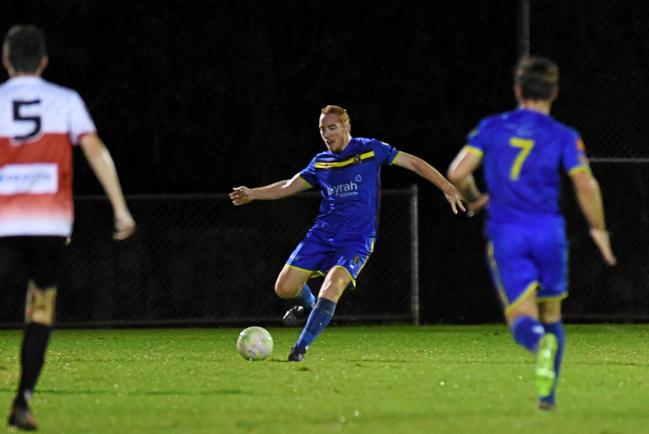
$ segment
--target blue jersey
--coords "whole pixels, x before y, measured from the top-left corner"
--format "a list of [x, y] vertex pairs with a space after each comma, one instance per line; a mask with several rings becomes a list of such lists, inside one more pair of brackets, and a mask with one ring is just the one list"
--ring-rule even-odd
[[469, 134], [467, 149], [483, 157], [484, 174], [489, 194], [487, 233], [490, 239], [489, 248], [489, 262], [492, 278], [506, 312], [510, 311], [531, 292], [535, 291], [537, 300], [560, 299], [568, 296], [567, 281], [568, 251], [564, 220], [559, 210], [560, 180], [561, 172], [590, 171], [583, 144], [577, 132], [543, 113], [525, 109], [514, 111], [488, 117], [481, 121], [478, 127]]
[[375, 237], [377, 229], [380, 200], [380, 171], [382, 164], [392, 165], [399, 153], [394, 147], [375, 139], [354, 137], [341, 153], [327, 151], [317, 154], [308, 165], [299, 175], [312, 186], [321, 190], [322, 198], [319, 213], [313, 228], [325, 232], [340, 234], [357, 234], [363, 237]]
[[562, 170], [570, 174], [576, 171], [590, 171], [582, 140], [577, 132], [544, 113], [525, 109], [518, 110], [484, 118], [477, 128], [469, 134], [467, 149], [482, 156], [485, 180], [490, 197], [488, 208], [489, 226], [505, 223], [518, 223], [532, 225], [552, 221], [563, 224], [559, 209], [560, 177]]

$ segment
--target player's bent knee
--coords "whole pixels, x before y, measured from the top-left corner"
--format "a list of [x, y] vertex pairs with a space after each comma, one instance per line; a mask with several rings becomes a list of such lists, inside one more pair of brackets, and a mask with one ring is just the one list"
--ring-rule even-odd
[[53, 324], [55, 316], [55, 306], [57, 292], [56, 288], [51, 288], [41, 289], [31, 285], [28, 287], [25, 309], [25, 323], [36, 323], [50, 326]]
[[300, 288], [295, 288], [291, 286], [285, 284], [281, 282], [277, 282], [275, 286], [275, 292], [280, 298], [285, 299], [289, 299], [297, 297]]

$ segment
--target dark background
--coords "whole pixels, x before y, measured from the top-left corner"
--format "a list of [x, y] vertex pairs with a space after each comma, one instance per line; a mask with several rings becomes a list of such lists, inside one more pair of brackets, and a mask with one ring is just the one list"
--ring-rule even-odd
[[[444, 168], [461, 143], [466, 132], [485, 113], [511, 107], [510, 70], [516, 59], [516, 2], [482, 2], [478, 10], [467, 9], [471, 2], [439, 2], [357, 1], [336, 5], [329, 2], [297, 1], [186, 2], [130, 1], [95, 2], [59, 0], [5, 4], [2, 21], [38, 23], [48, 34], [51, 61], [45, 78], [77, 89], [85, 99], [103, 137], [113, 153], [126, 191], [131, 194], [154, 193], [223, 192], [242, 182], [255, 185], [289, 177], [306, 165], [314, 153], [324, 148], [317, 131], [319, 109], [329, 103], [339, 104], [349, 109], [355, 135], [376, 137], [419, 155]], [[97, 184], [82, 166], [78, 169], [76, 189], [79, 194], [100, 192]], [[414, 180], [407, 174], [391, 170], [385, 172], [385, 185], [406, 185]]]
[[[45, 0], [2, 3], [0, 7], [0, 26], [4, 31], [13, 23], [39, 24], [48, 36], [50, 63], [44, 78], [79, 90], [116, 162], [124, 190], [128, 195], [226, 192], [236, 185], [256, 186], [293, 176], [323, 147], [317, 128], [319, 109], [328, 103], [346, 106], [352, 118], [352, 135], [375, 137], [427, 160], [443, 172], [464, 142], [464, 135], [485, 115], [514, 108], [510, 75], [519, 53], [518, 1], [375, 1], [321, 2], [300, 0], [219, 2], [155, 1], [127, 1]], [[646, 142], [649, 40], [645, 31], [649, 8], [641, 1], [615, 3], [534, 1], [530, 11], [531, 52], [556, 59], [562, 68], [562, 91], [554, 112], [557, 118], [581, 130], [591, 157], [648, 157]], [[383, 187], [400, 188], [419, 183], [422, 309], [424, 321], [479, 321], [499, 319], [498, 307], [490, 289], [483, 257], [482, 218], [451, 217], [440, 193], [408, 172], [397, 168], [383, 170]], [[615, 166], [604, 160], [592, 166], [603, 185], [608, 208], [625, 210], [609, 219], [617, 243], [636, 258], [646, 258], [643, 240], [649, 219], [643, 206], [628, 210], [628, 194], [641, 203], [646, 193], [628, 190], [646, 185], [643, 165]], [[634, 294], [645, 284], [643, 279], [619, 283], [644, 263], [644, 259], [615, 271], [604, 269], [587, 237], [587, 228], [578, 214], [570, 214], [569, 223], [574, 235], [572, 267], [582, 273], [576, 281], [592, 291], [593, 280]], [[76, 155], [75, 191], [79, 195], [102, 193], [86, 163]], [[594, 314], [626, 317], [622, 307], [596, 308], [603, 303], [585, 298], [574, 301], [575, 317], [586, 318]], [[574, 200], [566, 194], [563, 205], [574, 210]], [[632, 223], [637, 232], [623, 232]]]

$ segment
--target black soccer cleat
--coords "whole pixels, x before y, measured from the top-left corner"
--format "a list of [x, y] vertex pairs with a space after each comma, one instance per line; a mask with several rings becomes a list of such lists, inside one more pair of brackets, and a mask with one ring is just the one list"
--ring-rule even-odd
[[304, 361], [305, 354], [306, 350], [295, 347], [292, 347], [288, 356], [288, 361], [293, 362], [300, 362]]
[[292, 307], [287, 311], [283, 317], [282, 321], [285, 326], [292, 327], [304, 325], [308, 316], [309, 310], [305, 307], [301, 305], [297, 305]]
[[14, 405], [8, 420], [8, 427], [24, 431], [36, 431], [38, 427], [36, 420], [30, 411], [29, 407], [22, 407]]

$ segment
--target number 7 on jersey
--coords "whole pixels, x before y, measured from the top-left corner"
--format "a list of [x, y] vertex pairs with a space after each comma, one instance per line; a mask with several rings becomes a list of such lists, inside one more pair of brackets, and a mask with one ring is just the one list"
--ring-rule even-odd
[[518, 180], [522, 166], [524, 162], [529, 155], [531, 151], [534, 146], [534, 140], [529, 139], [525, 139], [517, 137], [510, 137], [510, 146], [521, 149], [514, 161], [510, 170], [510, 179], [514, 181]]

